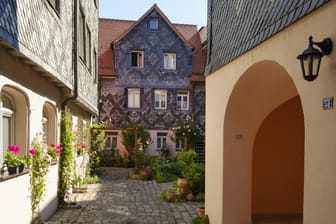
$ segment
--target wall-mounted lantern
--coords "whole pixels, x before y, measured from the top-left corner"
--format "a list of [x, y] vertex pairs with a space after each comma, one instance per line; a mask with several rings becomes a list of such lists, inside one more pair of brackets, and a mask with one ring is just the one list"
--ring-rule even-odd
[[[312, 37], [311, 35], [309, 38], [309, 45], [307, 49], [303, 51], [303, 53], [297, 56], [297, 59], [299, 59], [301, 64], [302, 73], [305, 80], [310, 81], [311, 81], [315, 80], [318, 76], [319, 71], [320, 67], [321, 59], [324, 55], [328, 55], [331, 53], [332, 49], [332, 41], [330, 38], [326, 38], [321, 42], [313, 42]], [[313, 47], [313, 45], [314, 45], [318, 46], [321, 50], [321, 51]]]

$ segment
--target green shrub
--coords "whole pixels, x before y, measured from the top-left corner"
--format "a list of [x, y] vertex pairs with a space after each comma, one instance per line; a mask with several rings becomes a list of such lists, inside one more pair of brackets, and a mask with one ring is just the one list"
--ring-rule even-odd
[[192, 163], [190, 166], [182, 171], [182, 176], [189, 179], [189, 188], [195, 195], [199, 193], [201, 193], [205, 191], [205, 165], [202, 163]]
[[191, 224], [201, 224], [202, 218], [198, 216], [196, 218], [195, 216], [192, 220]]
[[193, 150], [189, 150], [187, 151], [182, 151], [177, 153], [176, 160], [178, 164], [179, 165], [181, 170], [181, 175], [182, 173], [182, 171], [189, 168], [190, 165], [194, 163], [196, 158], [197, 158], [197, 153]]
[[181, 172], [181, 168], [180, 168], [179, 164], [172, 160], [169, 160], [156, 158], [151, 160], [151, 167], [153, 172], [154, 180], [160, 183], [163, 182], [168, 182], [176, 180], [179, 175], [180, 177]]
[[83, 179], [83, 183], [86, 184], [92, 184], [97, 183], [99, 179], [97, 175], [93, 175], [91, 176], [87, 176]]

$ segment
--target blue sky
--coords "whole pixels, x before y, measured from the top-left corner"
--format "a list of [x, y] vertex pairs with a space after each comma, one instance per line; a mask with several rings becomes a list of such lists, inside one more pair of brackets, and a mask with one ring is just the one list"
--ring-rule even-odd
[[207, 0], [99, 0], [99, 18], [109, 18], [118, 19], [135, 20], [139, 19], [144, 13], [156, 3], [163, 12], [169, 19], [172, 23], [194, 24], [198, 26], [198, 29], [207, 24]]

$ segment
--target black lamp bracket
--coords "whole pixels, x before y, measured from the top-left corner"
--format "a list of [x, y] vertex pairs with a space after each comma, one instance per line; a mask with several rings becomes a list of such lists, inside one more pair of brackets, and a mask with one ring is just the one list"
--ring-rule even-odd
[[313, 42], [312, 40], [312, 36], [310, 36], [309, 39], [310, 44], [313, 44], [318, 46], [321, 50], [324, 56], [325, 55], [329, 55], [331, 52], [333, 47], [332, 42], [333, 41], [329, 38], [324, 38], [323, 41], [319, 42]]

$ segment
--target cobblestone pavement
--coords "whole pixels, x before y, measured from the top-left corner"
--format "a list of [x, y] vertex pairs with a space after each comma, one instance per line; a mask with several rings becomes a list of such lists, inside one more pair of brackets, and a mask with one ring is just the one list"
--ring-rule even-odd
[[73, 201], [79, 202], [81, 208], [65, 209], [59, 209], [50, 219], [48, 223], [67, 224], [129, 224], [187, 224], [191, 223], [192, 218], [197, 215], [196, 208], [204, 204], [199, 202], [173, 203], [168, 203], [159, 199], [159, 193], [164, 189], [169, 187], [172, 183], [165, 183], [159, 184], [153, 181], [149, 181], [131, 180], [127, 178], [128, 170], [123, 168], [104, 168], [101, 179], [101, 183], [90, 185], [87, 193], [75, 194], [71, 196]]

